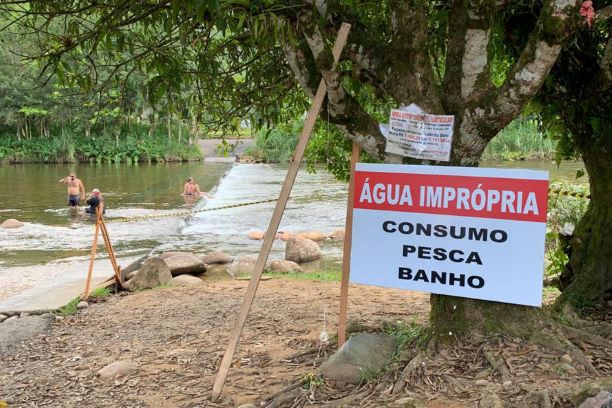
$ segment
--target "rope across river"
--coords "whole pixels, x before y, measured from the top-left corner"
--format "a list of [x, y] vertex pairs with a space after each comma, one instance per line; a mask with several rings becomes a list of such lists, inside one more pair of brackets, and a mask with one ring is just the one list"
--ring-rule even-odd
[[[207, 212], [240, 207], [272, 202], [278, 201], [278, 197], [273, 199], [270, 199], [246, 202], [223, 206], [213, 207], [192, 211], [180, 211], [162, 214], [131, 217], [113, 218], [104, 220], [107, 223], [122, 223], [154, 219], [182, 217], [188, 216], [196, 213]], [[549, 195], [556, 195], [565, 196], [582, 199], [590, 199], [590, 194], [588, 193], [565, 190], [557, 188], [551, 188], [549, 191]]]
[[204, 208], [199, 210], [191, 211], [181, 211], [163, 214], [132, 217], [128, 217], [109, 219], [105, 219], [105, 223], [120, 223], [138, 221], [152, 219], [167, 218], [182, 217], [191, 215], [196, 213], [213, 211], [232, 208], [247, 206], [278, 201], [278, 197], [273, 199], [270, 199], [255, 201], [241, 203], [223, 206]]

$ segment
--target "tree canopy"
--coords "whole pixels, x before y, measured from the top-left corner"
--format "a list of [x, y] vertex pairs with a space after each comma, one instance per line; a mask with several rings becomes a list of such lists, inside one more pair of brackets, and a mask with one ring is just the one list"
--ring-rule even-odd
[[[456, 115], [450, 165], [476, 166], [487, 143], [526, 107], [542, 86], [561, 51], [576, 30], [586, 25], [577, 0], [493, 1], [307, 0], [131, 1], [47, 0], [43, 1], [7, 1], [0, 6], [6, 16], [38, 39], [38, 51], [31, 56], [42, 64], [42, 77], [56, 76], [62, 83], [89, 91], [106, 89], [111, 81], [126, 81], [138, 72], [145, 76], [147, 99], [154, 105], [165, 97], [170, 110], [193, 112], [194, 120], [223, 128], [248, 117], [257, 126], [279, 121], [286, 113], [303, 111], [322, 77], [327, 82], [326, 118], [374, 158], [394, 163], [408, 160], [385, 152], [385, 139], [379, 128], [390, 108], [415, 103], [428, 112]], [[459, 333], [466, 330], [465, 319], [485, 321], [486, 313], [476, 313], [489, 302], [461, 300], [438, 295], [433, 299], [432, 316], [440, 331]], [[342, 22], [351, 23], [351, 33], [337, 69], [331, 69], [331, 45]], [[491, 325], [504, 328], [506, 318], [517, 322], [516, 306], [499, 305]]]

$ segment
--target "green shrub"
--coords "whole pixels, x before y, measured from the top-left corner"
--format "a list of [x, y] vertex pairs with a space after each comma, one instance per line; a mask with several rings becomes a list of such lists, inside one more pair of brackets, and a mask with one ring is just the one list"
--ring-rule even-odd
[[148, 127], [141, 125], [133, 125], [128, 129], [124, 129], [121, 133], [117, 142], [114, 135], [105, 134], [100, 131], [91, 133], [89, 137], [81, 132], [75, 132], [65, 131], [64, 136], [49, 138], [33, 137], [29, 139], [17, 140], [13, 132], [7, 130], [4, 134], [0, 134], [0, 160], [12, 162], [72, 162], [76, 161], [98, 163], [109, 162], [118, 163], [175, 161], [198, 160], [202, 158], [201, 152], [198, 146], [189, 144], [186, 140], [179, 141], [173, 138], [169, 139], [165, 129], [160, 129], [149, 134]]
[[482, 157], [485, 160], [513, 160], [522, 159], [555, 158], [556, 142], [550, 138], [546, 138], [539, 128], [536, 120], [523, 117], [519, 117], [508, 125], [495, 137], [491, 141], [487, 146]]

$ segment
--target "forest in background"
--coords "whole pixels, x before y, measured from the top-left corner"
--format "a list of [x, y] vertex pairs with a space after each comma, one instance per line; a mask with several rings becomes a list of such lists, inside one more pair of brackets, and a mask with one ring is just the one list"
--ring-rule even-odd
[[29, 57], [36, 53], [36, 37], [12, 30], [0, 32], [0, 162], [10, 163], [31, 162], [102, 162], [125, 163], [200, 160], [201, 153], [195, 142], [208, 130], [198, 120], [194, 111], [189, 109], [190, 91], [178, 89], [174, 92], [167, 92], [153, 103], [147, 86], [150, 76], [145, 71], [125, 68], [119, 77], [116, 67], [99, 66], [98, 73], [104, 84], [96, 93], [81, 92], [87, 85], [74, 82], [70, 77], [46, 76], [41, 63]]

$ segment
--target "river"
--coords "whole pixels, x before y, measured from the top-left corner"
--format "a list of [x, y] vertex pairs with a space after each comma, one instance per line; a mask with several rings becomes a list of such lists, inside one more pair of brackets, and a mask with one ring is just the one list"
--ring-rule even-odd
[[[262, 242], [247, 239], [248, 232], [266, 230], [275, 203], [268, 203], [244, 206], [220, 210], [197, 212], [205, 209], [273, 198], [277, 197], [286, 173], [286, 165], [214, 163], [199, 163], [120, 165], [44, 165], [32, 164], [0, 166], [0, 221], [13, 217], [25, 223], [24, 227], [16, 229], [0, 229], [0, 300], [32, 287], [46, 278], [60, 277], [64, 271], [82, 270], [85, 277], [87, 261], [93, 238], [93, 220], [66, 207], [65, 186], [57, 182], [72, 170], [82, 179], [87, 190], [99, 188], [105, 196], [109, 234], [119, 258], [130, 259], [140, 255], [167, 250], [187, 250], [202, 254], [214, 250], [223, 250], [234, 255], [257, 254]], [[347, 185], [337, 181], [324, 170], [313, 174], [300, 171], [279, 230], [292, 231], [316, 230], [327, 233], [344, 226]], [[559, 168], [550, 161], [484, 162], [482, 167], [509, 167], [543, 169], [548, 170], [552, 179], [575, 180], [576, 170], [583, 168], [580, 162], [564, 162]], [[190, 176], [194, 177], [202, 190], [212, 193], [211, 199], [201, 199], [197, 204], [186, 203], [180, 195], [184, 181]], [[326, 242], [321, 245], [325, 260], [322, 268], [337, 267], [341, 256], [341, 244]], [[186, 215], [128, 222], [113, 222], [119, 218], [168, 215], [178, 211], [191, 212]], [[275, 241], [270, 258], [283, 258], [284, 242]], [[104, 259], [106, 251], [101, 251], [100, 259]]]

